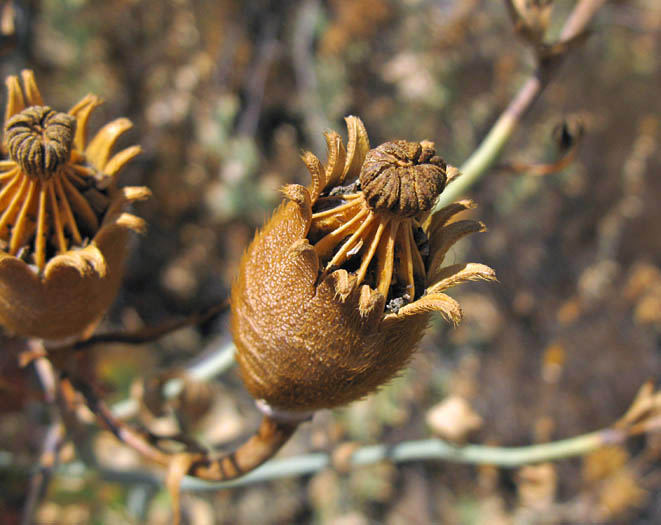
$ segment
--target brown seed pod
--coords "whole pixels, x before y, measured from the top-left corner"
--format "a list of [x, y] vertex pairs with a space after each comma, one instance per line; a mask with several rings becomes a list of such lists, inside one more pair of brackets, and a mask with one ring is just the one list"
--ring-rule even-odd
[[3, 146], [10, 157], [0, 161], [0, 325], [13, 334], [50, 340], [80, 339], [90, 334], [116, 295], [122, 276], [122, 269], [131, 232], [145, 230], [144, 221], [125, 211], [130, 203], [148, 197], [149, 189], [142, 187], [116, 188], [114, 178], [123, 166], [140, 152], [140, 146], [131, 146], [111, 156], [111, 151], [118, 137], [132, 125], [127, 119], [118, 119], [104, 126], [91, 140], [87, 140], [87, 125], [91, 112], [101, 103], [97, 97], [89, 94], [67, 113], [59, 113], [44, 104], [31, 71], [22, 71], [22, 85], [14, 75], [7, 78], [8, 95]]
[[59, 113], [47, 106], [30, 106], [8, 120], [5, 125], [5, 139], [9, 151], [10, 157], [16, 161], [28, 176], [37, 177], [46, 180], [57, 173], [58, 169], [68, 161], [76, 126], [76, 119], [72, 116], [65, 113]]
[[[239, 274], [232, 288], [232, 330], [237, 348], [237, 358], [246, 387], [262, 405], [276, 411], [310, 411], [342, 405], [367, 395], [396, 375], [406, 364], [419, 341], [433, 310], [455, 324], [461, 319], [460, 305], [442, 291], [467, 280], [495, 280], [494, 271], [481, 264], [463, 264], [441, 267], [447, 250], [461, 237], [485, 228], [477, 221], [452, 221], [457, 213], [473, 206], [469, 200], [456, 203], [429, 217], [427, 212], [444, 186], [444, 163], [434, 155], [432, 143], [412, 144], [401, 141], [369, 151], [369, 141], [361, 120], [348, 116], [349, 139], [346, 150], [337, 132], [327, 133], [328, 159], [326, 167], [310, 152], [302, 157], [313, 178], [310, 187], [291, 185], [282, 190], [289, 201], [282, 204], [251, 243], [241, 262]], [[377, 167], [384, 157], [404, 170], [390, 175], [410, 180], [412, 167], [415, 198], [393, 198], [389, 184], [370, 185], [384, 172]], [[416, 165], [432, 172], [426, 191], [415, 190]], [[371, 199], [386, 206], [372, 206], [365, 190], [352, 183], [365, 172], [377, 174], [365, 184], [371, 187]], [[374, 159], [375, 168], [365, 167], [370, 158]]]
[[376, 211], [389, 211], [399, 216], [410, 217], [415, 216], [432, 208], [438, 196], [443, 190], [447, 181], [446, 164], [435, 152], [432, 142], [425, 141], [418, 143], [399, 140], [385, 143], [368, 152], [361, 170], [359, 180], [364, 195], [371, 208]]

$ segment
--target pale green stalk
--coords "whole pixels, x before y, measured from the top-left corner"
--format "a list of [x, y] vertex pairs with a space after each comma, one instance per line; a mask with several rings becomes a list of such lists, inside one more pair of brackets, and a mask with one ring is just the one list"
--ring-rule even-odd
[[[460, 198], [486, 174], [499, 156], [523, 116], [541, 94], [552, 78], [566, 55], [562, 54], [551, 60], [543, 61], [538, 69], [526, 82], [509, 105], [503, 112], [479, 146], [460, 168], [462, 175], [458, 178], [444, 190], [432, 212], [436, 212]], [[570, 40], [583, 32], [594, 15], [606, 0], [581, 0], [568, 18], [560, 35], [560, 43]]]
[[[497, 447], [471, 444], [460, 446], [438, 439], [431, 439], [403, 442], [393, 446], [382, 445], [368, 446], [357, 449], [351, 456], [348, 464], [352, 467], [362, 467], [385, 461], [396, 463], [415, 461], [444, 461], [480, 465], [492, 465], [505, 468], [511, 468], [585, 455], [605, 445], [623, 442], [627, 434], [609, 428], [560, 441], [520, 447]], [[181, 486], [182, 490], [197, 491], [215, 490], [313, 474], [332, 466], [331, 455], [326, 453], [314, 453], [287, 458], [272, 460], [242, 477], [228, 482], [209, 482], [189, 477], [184, 478]], [[161, 487], [163, 479], [144, 471], [122, 471], [100, 467], [96, 469], [102, 478], [126, 484], [150, 484]], [[58, 468], [60, 475], [81, 477], [87, 470], [82, 462], [75, 463]], [[16, 469], [9, 453], [0, 453], [0, 469]]]

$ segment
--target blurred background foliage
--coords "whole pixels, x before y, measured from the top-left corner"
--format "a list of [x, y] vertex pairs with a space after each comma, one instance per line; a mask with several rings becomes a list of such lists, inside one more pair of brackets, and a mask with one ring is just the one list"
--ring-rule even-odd
[[[65, 109], [91, 91], [107, 101], [95, 114], [96, 124], [127, 115], [136, 127], [121, 140], [142, 145], [145, 152], [122, 173], [123, 183], [150, 186], [155, 196], [136, 210], [149, 221], [149, 233], [135, 244], [122, 291], [104, 328], [137, 328], [189, 313], [226, 298], [242, 252], [255, 231], [279, 201], [282, 183], [308, 183], [299, 153], [306, 148], [325, 159], [322, 132], [330, 127], [344, 133], [343, 116], [357, 113], [364, 121], [374, 145], [392, 138], [431, 139], [448, 162], [459, 164], [471, 153], [535, 64], [529, 48], [515, 37], [503, 3], [480, 0], [251, 0], [25, 0], [16, 2], [16, 43], [0, 57], [2, 77], [26, 67], [34, 69], [44, 97], [54, 108]], [[516, 132], [501, 161], [542, 162], [555, 159], [553, 130], [566, 119], [581, 118], [587, 132], [574, 163], [560, 173], [539, 177], [494, 169], [472, 192], [480, 207], [473, 213], [487, 224], [490, 231], [458, 246], [452, 258], [484, 262], [496, 270], [501, 284], [460, 287], [455, 294], [465, 309], [465, 321], [455, 330], [435, 321], [407, 372], [378, 394], [342, 410], [320, 413], [284, 449], [280, 456], [334, 448], [345, 442], [392, 443], [429, 436], [447, 417], [471, 420], [470, 441], [515, 446], [563, 438], [607, 426], [624, 412], [643, 380], [661, 378], [661, 158], [659, 154], [661, 9], [655, 0], [609, 1], [596, 18], [590, 38], [570, 59]], [[376, 523], [661, 523], [661, 441], [658, 436], [577, 459], [512, 471], [431, 462], [324, 471], [312, 476], [222, 491], [190, 493], [182, 500], [189, 523], [331, 523], [337, 525]], [[172, 517], [166, 492], [132, 479], [108, 480], [92, 469], [54, 478], [34, 516], [37, 523], [168, 523]], [[0, 357], [0, 510], [6, 523], [17, 523], [29, 481], [28, 472], [15, 465], [34, 465], [47, 429], [49, 412], [30, 372], [16, 368], [8, 340]], [[125, 399], [135, 379], [176, 368], [229, 338], [226, 315], [217, 320], [181, 331], [143, 349], [114, 344], [95, 349], [90, 358], [110, 399]], [[233, 370], [193, 397], [202, 417], [179, 423], [209, 443], [234, 443], [254, 430], [259, 416]], [[118, 469], [150, 468], [103, 432], [92, 430], [82, 438], [96, 453], [99, 464]], [[443, 412], [438, 405], [446, 395], [461, 398], [474, 413]], [[556, 33], [574, 2], [557, 0], [550, 33]], [[150, 419], [154, 427], [172, 428], [172, 417]], [[64, 463], [74, 458], [70, 444], [60, 452]], [[194, 410], [181, 399], [173, 410]]]

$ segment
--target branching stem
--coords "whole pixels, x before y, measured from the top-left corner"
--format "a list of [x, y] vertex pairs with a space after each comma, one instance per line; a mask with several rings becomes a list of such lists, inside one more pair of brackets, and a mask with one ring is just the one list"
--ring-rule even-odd
[[[542, 61], [536, 71], [524, 84], [509, 105], [503, 112], [479, 146], [460, 168], [462, 175], [442, 193], [434, 209], [435, 212], [452, 203], [461, 197], [478, 181], [485, 175], [501, 153], [524, 114], [532, 105], [541, 94], [552, 78], [565, 57], [565, 53], [556, 56], [554, 60]], [[566, 21], [560, 36], [560, 42], [568, 41], [576, 37], [583, 32], [599, 8], [604, 4], [606, 0], [581, 0], [576, 6]]]
[[[382, 461], [402, 462], [426, 460], [436, 460], [479, 465], [492, 465], [507, 468], [516, 468], [524, 465], [569, 458], [586, 454], [608, 444], [622, 442], [626, 437], [626, 433], [607, 428], [602, 430], [555, 442], [519, 447], [497, 447], [471, 444], [460, 446], [438, 439], [432, 439], [403, 442], [393, 446], [378, 445], [359, 448], [350, 456], [349, 465], [353, 467], [370, 465]], [[208, 483], [188, 478], [183, 481], [181, 488], [187, 490], [212, 490], [295, 476], [310, 475], [332, 465], [331, 455], [323, 453], [317, 453], [271, 461], [242, 478], [226, 483]]]
[[[184, 436], [175, 436], [161, 437], [133, 427], [117, 419], [96, 393], [93, 387], [83, 380], [63, 374], [60, 384], [60, 390], [63, 398], [73, 411], [76, 404], [76, 393], [81, 394], [86, 405], [99, 421], [122, 442], [137, 451], [150, 460], [165, 467], [170, 467], [173, 462], [185, 456], [188, 461], [184, 474], [207, 480], [214, 481], [231, 480], [253, 470], [276, 454], [296, 430], [301, 421], [283, 421], [265, 416], [255, 434], [231, 453], [219, 457], [207, 452]], [[177, 443], [186, 447], [186, 452], [168, 452], [158, 444], [162, 442]]]
[[[392, 446], [378, 445], [359, 448], [351, 456], [348, 462], [349, 467], [367, 466], [383, 461], [398, 463], [414, 461], [443, 461], [479, 465], [491, 465], [507, 468], [517, 468], [525, 465], [570, 458], [585, 455], [605, 445], [621, 443], [627, 438], [628, 433], [610, 428], [601, 430], [567, 439], [553, 442], [521, 447], [499, 447], [469, 444], [461, 447], [439, 439], [431, 439], [403, 442]], [[228, 481], [212, 482], [186, 476], [181, 483], [181, 489], [191, 491], [210, 491], [299, 476], [312, 475], [333, 465], [331, 453], [314, 453], [287, 458], [271, 460], [242, 477]], [[160, 477], [141, 470], [131, 471], [120, 471], [96, 467], [101, 477], [113, 482], [150, 484], [160, 488], [163, 482]], [[80, 464], [58, 468], [59, 474], [66, 475], [70, 469], [75, 476], [80, 477]], [[0, 463], [0, 468], [11, 467], [11, 460]]]

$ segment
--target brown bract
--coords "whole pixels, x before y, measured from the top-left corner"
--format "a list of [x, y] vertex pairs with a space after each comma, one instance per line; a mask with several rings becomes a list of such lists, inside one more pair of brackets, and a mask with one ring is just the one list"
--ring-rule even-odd
[[[454, 221], [455, 214], [474, 205], [469, 201], [456, 202], [430, 217], [428, 212], [447, 182], [457, 173], [436, 156], [432, 142], [412, 143], [401, 141], [387, 143], [370, 151], [367, 133], [358, 117], [346, 118], [349, 136], [346, 149], [338, 133], [327, 132], [328, 160], [325, 167], [311, 152], [302, 157], [312, 176], [311, 186], [289, 185], [282, 190], [289, 201], [282, 204], [257, 235], [242, 259], [240, 272], [232, 290], [232, 329], [237, 349], [237, 359], [248, 391], [276, 411], [308, 411], [339, 406], [365, 396], [393, 377], [404, 367], [422, 336], [432, 311], [437, 311], [446, 319], [456, 324], [462, 316], [458, 303], [442, 292], [466, 280], [495, 280], [494, 271], [482, 264], [441, 265], [448, 250], [460, 237], [485, 229], [479, 221]], [[366, 194], [366, 187], [382, 174], [386, 178]]]
[[126, 211], [131, 202], [149, 197], [150, 191], [144, 187], [116, 188], [115, 177], [122, 167], [141, 151], [139, 146], [129, 147], [111, 156], [112, 149], [119, 136], [132, 126], [128, 119], [118, 119], [103, 126], [91, 141], [87, 140], [87, 125], [90, 114], [101, 102], [95, 95], [87, 95], [67, 113], [59, 113], [44, 104], [31, 71], [22, 71], [22, 83], [12, 75], [6, 81], [8, 91], [3, 148], [10, 158], [0, 161], [0, 324], [12, 334], [54, 340], [83, 338], [90, 334], [116, 295], [122, 276], [122, 268], [131, 231], [144, 231], [144, 221]]

